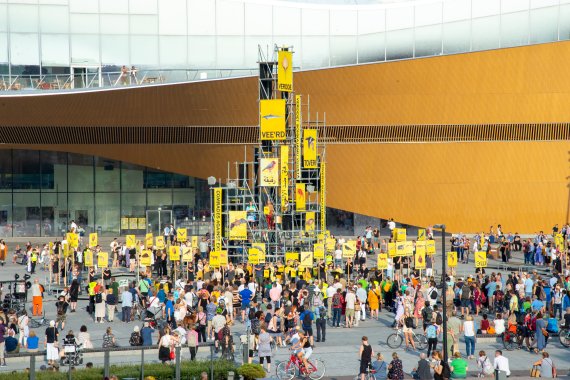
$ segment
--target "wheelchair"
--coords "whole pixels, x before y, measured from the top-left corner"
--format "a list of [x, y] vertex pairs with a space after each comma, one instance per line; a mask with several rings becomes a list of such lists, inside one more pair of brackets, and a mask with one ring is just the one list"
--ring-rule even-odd
[[60, 361], [62, 366], [66, 366], [70, 365], [73, 366], [77, 366], [83, 364], [83, 349], [82, 344], [77, 344], [75, 338], [71, 339], [64, 339], [63, 344], [63, 356]]

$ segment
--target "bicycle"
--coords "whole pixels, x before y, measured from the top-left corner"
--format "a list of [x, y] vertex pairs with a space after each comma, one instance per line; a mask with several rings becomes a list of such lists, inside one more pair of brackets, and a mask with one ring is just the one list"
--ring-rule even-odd
[[297, 376], [304, 377], [308, 377], [313, 380], [318, 380], [324, 377], [326, 370], [324, 363], [318, 359], [314, 360], [313, 362], [307, 359], [307, 361], [309, 368], [305, 368], [302, 360], [298, 358], [296, 354], [291, 354], [289, 361], [279, 363], [276, 368], [276, 376], [282, 380], [290, 380]]
[[[396, 332], [388, 336], [386, 343], [390, 348], [395, 349], [400, 347], [404, 341], [404, 334], [401, 328], [398, 328]], [[427, 337], [423, 334], [416, 334], [412, 329], [412, 334], [413, 338], [416, 348], [420, 350], [424, 350], [427, 346]]]
[[560, 342], [563, 346], [567, 348], [570, 347], [570, 329], [566, 328], [560, 330], [559, 337]]
[[[522, 344], [525, 339], [523, 332], [520, 327], [517, 327], [517, 331], [515, 334], [507, 329], [503, 334], [502, 339], [503, 345], [506, 350], [511, 351], [517, 348], [521, 348]], [[535, 341], [534, 331], [530, 331], [529, 336], [529, 340], [531, 348], [534, 345]]]
[[[372, 368], [371, 365], [368, 365], [366, 371], [364, 378], [366, 380], [375, 380], [375, 375], [377, 371]], [[358, 375], [354, 377], [354, 380], [361, 380], [361, 376], [359, 373]]]
[[41, 317], [42, 318], [36, 319], [29, 317], [29, 327], [34, 328], [38, 328], [49, 325], [49, 321], [45, 316], [45, 312], [44, 312]]

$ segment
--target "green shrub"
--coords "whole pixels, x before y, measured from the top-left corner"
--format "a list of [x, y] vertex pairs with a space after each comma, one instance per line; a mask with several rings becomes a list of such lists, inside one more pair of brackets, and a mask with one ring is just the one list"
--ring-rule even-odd
[[251, 380], [263, 378], [266, 376], [266, 372], [260, 364], [251, 364], [247, 363], [239, 367], [237, 371], [239, 375], [243, 376], [245, 380]]

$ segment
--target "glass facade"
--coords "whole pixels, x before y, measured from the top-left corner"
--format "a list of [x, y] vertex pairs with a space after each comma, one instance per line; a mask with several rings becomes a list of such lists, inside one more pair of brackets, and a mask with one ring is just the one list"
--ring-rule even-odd
[[[306, 69], [459, 53], [480, 50], [501, 48], [570, 39], [570, 0], [424, 0], [397, 2], [369, 1], [353, 4], [336, 1], [304, 2], [241, 0], [0, 0], [0, 89], [57, 89], [182, 81], [255, 74], [259, 45], [266, 51], [272, 51], [274, 44], [294, 47], [296, 68]], [[123, 64], [127, 69], [127, 75], [120, 75]]]
[[72, 220], [85, 229], [85, 233], [96, 232], [103, 236], [114, 236], [127, 233], [140, 234], [150, 231], [157, 233], [164, 224], [171, 222], [177, 225], [183, 225], [196, 218], [209, 215], [210, 204], [208, 186], [205, 180], [156, 170], [104, 158], [78, 154], [30, 150], [0, 150], [0, 237], [43, 236], [61, 236]]

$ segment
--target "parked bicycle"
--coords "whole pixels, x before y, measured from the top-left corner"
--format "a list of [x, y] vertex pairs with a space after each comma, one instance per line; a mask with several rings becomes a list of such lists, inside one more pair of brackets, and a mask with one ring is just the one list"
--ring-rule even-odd
[[566, 328], [560, 330], [559, 337], [560, 342], [563, 346], [567, 348], [570, 347], [570, 329]]
[[[404, 334], [401, 328], [398, 328], [396, 332], [388, 336], [386, 343], [390, 348], [395, 349], [400, 347], [404, 341]], [[427, 337], [423, 334], [416, 334], [412, 329], [412, 335], [415, 345], [418, 350], [424, 350], [427, 346]]]
[[29, 327], [34, 328], [38, 328], [49, 325], [49, 321], [45, 316], [45, 311], [40, 318], [37, 318], [29, 317]]
[[[375, 371], [370, 364], [369, 366], [368, 364], [364, 378], [366, 380], [375, 380], [376, 369]], [[361, 376], [359, 373], [358, 375], [354, 377], [354, 380], [361, 380]]]

